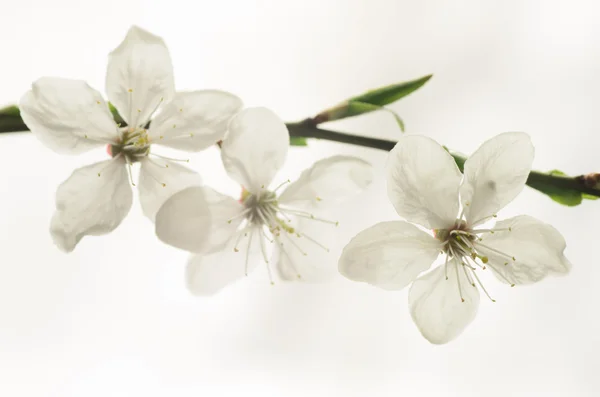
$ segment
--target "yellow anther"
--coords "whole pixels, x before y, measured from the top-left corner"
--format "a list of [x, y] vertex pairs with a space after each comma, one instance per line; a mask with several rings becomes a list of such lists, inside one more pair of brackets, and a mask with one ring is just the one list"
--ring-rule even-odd
[[166, 184], [164, 183], [161, 184], [163, 185], [161, 186], [166, 187]]
[[132, 93], [133, 91], [133, 89], [131, 88], [127, 90], [129, 91], [127, 92]]
[[488, 262], [488, 258], [487, 256], [484, 256], [480, 257], [481, 261], [485, 264], [489, 263]]
[[173, 124], [172, 128], [176, 128], [176, 124]]
[[101, 103], [98, 99], [97, 102], [96, 100], [97, 104], [101, 104]]
[[239, 249], [238, 248], [234, 248], [234, 252], [239, 252]]
[[318, 196], [316, 198], [317, 201], [322, 201], [322, 198]]

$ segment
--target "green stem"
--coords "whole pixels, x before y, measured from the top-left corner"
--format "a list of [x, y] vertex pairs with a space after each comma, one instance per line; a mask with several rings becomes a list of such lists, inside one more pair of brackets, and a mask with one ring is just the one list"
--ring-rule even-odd
[[[316, 126], [311, 118], [298, 123], [287, 123], [290, 136], [321, 139], [389, 151], [395, 146], [396, 142], [389, 140], [360, 136], [323, 129]], [[553, 175], [537, 171], [531, 171], [527, 180], [527, 185], [546, 194], [549, 186], [562, 190], [574, 191], [591, 195], [596, 197], [600, 197], [600, 189], [594, 186], [589, 186], [589, 176], [583, 175], [572, 177]], [[462, 173], [466, 157], [451, 151], [449, 151], [455, 160]]]
[[[396, 145], [395, 141], [355, 135], [319, 128], [311, 118], [301, 122], [286, 123], [291, 137], [315, 138], [382, 150], [389, 151]], [[550, 174], [537, 171], [531, 171], [527, 180], [527, 185], [546, 194], [552, 189], [577, 192], [593, 196], [600, 197], [600, 189], [597, 182], [598, 174], [583, 175], [572, 177]], [[20, 116], [19, 109], [15, 106], [0, 109], [0, 133], [29, 131]], [[466, 157], [456, 153], [449, 151], [455, 160], [460, 170], [462, 171]]]

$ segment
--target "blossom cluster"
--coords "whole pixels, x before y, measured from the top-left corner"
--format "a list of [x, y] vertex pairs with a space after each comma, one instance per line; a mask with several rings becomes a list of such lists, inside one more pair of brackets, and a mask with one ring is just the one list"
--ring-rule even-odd
[[[98, 147], [106, 147], [109, 159], [76, 169], [57, 189], [55, 210], [49, 230], [55, 244], [63, 251], [72, 252], [84, 236], [109, 234], [119, 226], [133, 205], [133, 186], [137, 187], [142, 212], [153, 222], [157, 238], [171, 246], [190, 252], [187, 270], [187, 286], [195, 295], [210, 295], [246, 275], [263, 261], [271, 279], [317, 281], [332, 277], [328, 247], [316, 236], [322, 228], [334, 233], [337, 222], [328, 218], [324, 210], [367, 189], [373, 178], [370, 164], [360, 158], [337, 155], [319, 161], [303, 172], [296, 181], [273, 185], [274, 178], [285, 162], [291, 138], [284, 122], [274, 112], [262, 107], [246, 108], [236, 95], [218, 90], [176, 91], [170, 54], [162, 39], [134, 25], [119, 46], [110, 53], [106, 77], [106, 96], [124, 122], [119, 124], [103, 96], [84, 81], [45, 77], [37, 80], [19, 102], [23, 120], [39, 140], [58, 153], [79, 154]], [[409, 285], [409, 310], [421, 334], [432, 343], [445, 343], [457, 337], [475, 317], [481, 292], [490, 297], [479, 276], [486, 268], [502, 282], [512, 286], [537, 282], [549, 275], [567, 273], [571, 266], [563, 253], [567, 244], [555, 228], [526, 215], [495, 222], [496, 214], [523, 190], [535, 153], [529, 137], [523, 133], [504, 133], [485, 142], [464, 164], [464, 175], [446, 150], [430, 138], [414, 135], [403, 136], [389, 155], [387, 166], [388, 197], [403, 220], [380, 223], [359, 233], [346, 245], [338, 262], [339, 273], [350, 280], [368, 283], [387, 290], [400, 290]], [[197, 153], [219, 143], [222, 162], [229, 177], [240, 185], [240, 197], [229, 197], [203, 184], [198, 172], [154, 151], [159, 146]], [[139, 177], [134, 182], [133, 167], [139, 162]], [[430, 270], [440, 256], [440, 265]]]

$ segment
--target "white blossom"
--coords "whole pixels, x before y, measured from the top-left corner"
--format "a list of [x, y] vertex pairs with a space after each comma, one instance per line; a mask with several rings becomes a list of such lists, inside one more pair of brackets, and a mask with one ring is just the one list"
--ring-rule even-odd
[[[474, 318], [479, 304], [479, 290], [490, 296], [479, 278], [483, 270], [488, 269], [502, 282], [511, 286], [534, 283], [551, 274], [565, 274], [572, 266], [563, 254], [566, 244], [562, 236], [556, 229], [529, 216], [522, 215], [498, 222], [492, 227], [483, 227], [484, 223], [495, 220], [497, 212], [515, 198], [523, 189], [532, 165], [534, 150], [528, 135], [521, 133], [503, 133], [485, 142], [464, 164], [464, 177], [460, 172], [452, 156], [441, 146], [430, 138], [419, 136], [402, 137], [390, 154], [388, 162], [388, 195], [399, 215], [408, 221], [395, 221], [379, 223], [359, 233], [344, 249], [339, 261], [339, 272], [351, 280], [368, 283], [387, 290], [399, 290], [412, 283], [409, 293], [409, 305], [412, 318], [425, 338], [436, 344], [446, 343], [458, 336]], [[427, 272], [441, 252], [444, 258], [443, 264]], [[433, 230], [433, 236], [421, 228]]]
[[71, 252], [84, 235], [101, 235], [113, 231], [128, 213], [132, 203], [132, 192], [130, 184], [135, 185], [130, 171], [133, 163], [141, 163], [138, 185], [140, 200], [144, 214], [153, 220], [156, 212], [165, 199], [178, 190], [201, 183], [199, 175], [169, 158], [152, 153], [151, 146], [155, 144], [192, 152], [203, 150], [223, 138], [228, 120], [243, 106], [240, 99], [226, 92], [211, 90], [188, 92], [175, 92], [172, 63], [168, 50], [162, 39], [134, 25], [121, 44], [110, 53], [106, 78], [106, 91], [109, 100], [117, 109], [128, 126], [117, 125], [102, 95], [83, 81], [59, 78], [43, 77], [36, 81], [20, 101], [21, 114], [26, 124], [37, 138], [52, 149], [61, 154], [78, 154], [106, 144], [111, 159], [76, 169], [71, 176], [59, 186], [56, 196], [56, 211], [51, 222], [51, 234], [55, 243], [64, 251]]
[[289, 144], [289, 134], [285, 125], [275, 114], [264, 108], [249, 108], [239, 113], [231, 120], [227, 136], [222, 145], [222, 160], [228, 175], [242, 186], [240, 199], [226, 196], [208, 187], [192, 187], [177, 193], [166, 201], [156, 215], [156, 234], [163, 242], [193, 253], [188, 262], [187, 281], [190, 291], [197, 295], [211, 295], [225, 286], [243, 277], [256, 267], [262, 257], [272, 281], [270, 262], [274, 262], [278, 277], [285, 280], [323, 281], [335, 274], [335, 266], [327, 266], [328, 247], [324, 244], [321, 234], [333, 231], [338, 222], [320, 216], [319, 208], [339, 202], [338, 200], [360, 192], [370, 184], [372, 177], [370, 165], [361, 159], [347, 156], [335, 156], [318, 161], [294, 182], [287, 181], [271, 188], [272, 180], [285, 162]]

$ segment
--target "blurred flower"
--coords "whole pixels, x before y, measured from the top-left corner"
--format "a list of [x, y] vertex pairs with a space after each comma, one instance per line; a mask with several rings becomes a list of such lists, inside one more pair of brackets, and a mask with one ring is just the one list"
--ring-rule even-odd
[[372, 180], [371, 166], [361, 159], [345, 156], [335, 156], [317, 162], [279, 194], [279, 190], [288, 184], [289, 180], [273, 189], [269, 188], [275, 175], [284, 164], [289, 146], [289, 134], [285, 125], [275, 114], [264, 108], [251, 108], [238, 113], [230, 122], [227, 138], [223, 141], [221, 154], [224, 165], [230, 177], [242, 186], [242, 192], [239, 200], [223, 195], [208, 187], [193, 187], [180, 191], [166, 201], [156, 215], [156, 232], [158, 237], [167, 244], [195, 253], [188, 262], [187, 275], [188, 286], [192, 293], [199, 295], [210, 295], [245, 275], [256, 267], [259, 260], [250, 256], [262, 256], [272, 282], [268, 248], [274, 244], [273, 260], [280, 278], [286, 280], [320, 281], [335, 273], [335, 266], [327, 266], [323, 255], [329, 251], [322, 241], [322, 237], [309, 231], [334, 227], [338, 224], [316, 214], [321, 205], [335, 204], [338, 199], [348, 197], [365, 189]]
[[[50, 231], [55, 243], [64, 251], [71, 252], [84, 235], [101, 235], [113, 231], [129, 212], [132, 202], [132, 192], [129, 182], [134, 185], [130, 166], [137, 161], [141, 164], [138, 186], [143, 213], [152, 220], [161, 204], [172, 194], [181, 189], [201, 183], [199, 174], [172, 161], [178, 161], [152, 153], [150, 145], [155, 144], [192, 152], [202, 150], [222, 139], [230, 117], [242, 107], [241, 100], [232, 94], [213, 90], [175, 93], [173, 69], [169, 52], [162, 39], [134, 25], [129, 31], [123, 42], [110, 54], [106, 78], [106, 90], [108, 97], [128, 126], [122, 127], [117, 124], [101, 94], [83, 81], [45, 77], [34, 82], [31, 90], [24, 95], [20, 103], [22, 117], [35, 136], [50, 148], [61, 154], [79, 154], [99, 146], [107, 145], [111, 159], [76, 169], [70, 177], [58, 187], [56, 198], [56, 211], [52, 219]], [[158, 114], [151, 120], [157, 109]]]
[[[497, 212], [516, 197], [524, 187], [533, 161], [534, 149], [528, 136], [523, 133], [503, 133], [485, 142], [464, 164], [464, 179], [451, 155], [432, 139], [420, 136], [402, 137], [390, 154], [388, 162], [388, 195], [398, 214], [408, 221], [435, 231], [432, 236], [411, 223], [400, 221], [380, 223], [359, 233], [344, 249], [339, 262], [339, 271], [349, 279], [368, 283], [389, 290], [400, 290], [412, 282], [409, 294], [409, 304], [412, 318], [425, 338], [436, 344], [446, 343], [458, 336], [474, 318], [479, 304], [479, 288], [490, 297], [477, 274], [487, 268], [501, 281], [510, 285], [535, 283], [550, 274], [565, 274], [572, 266], [563, 254], [566, 244], [561, 234], [553, 227], [528, 216], [517, 216], [497, 223], [491, 228], [483, 228], [482, 224], [495, 218]], [[441, 252], [445, 257], [444, 264], [418, 277], [429, 268]]]

